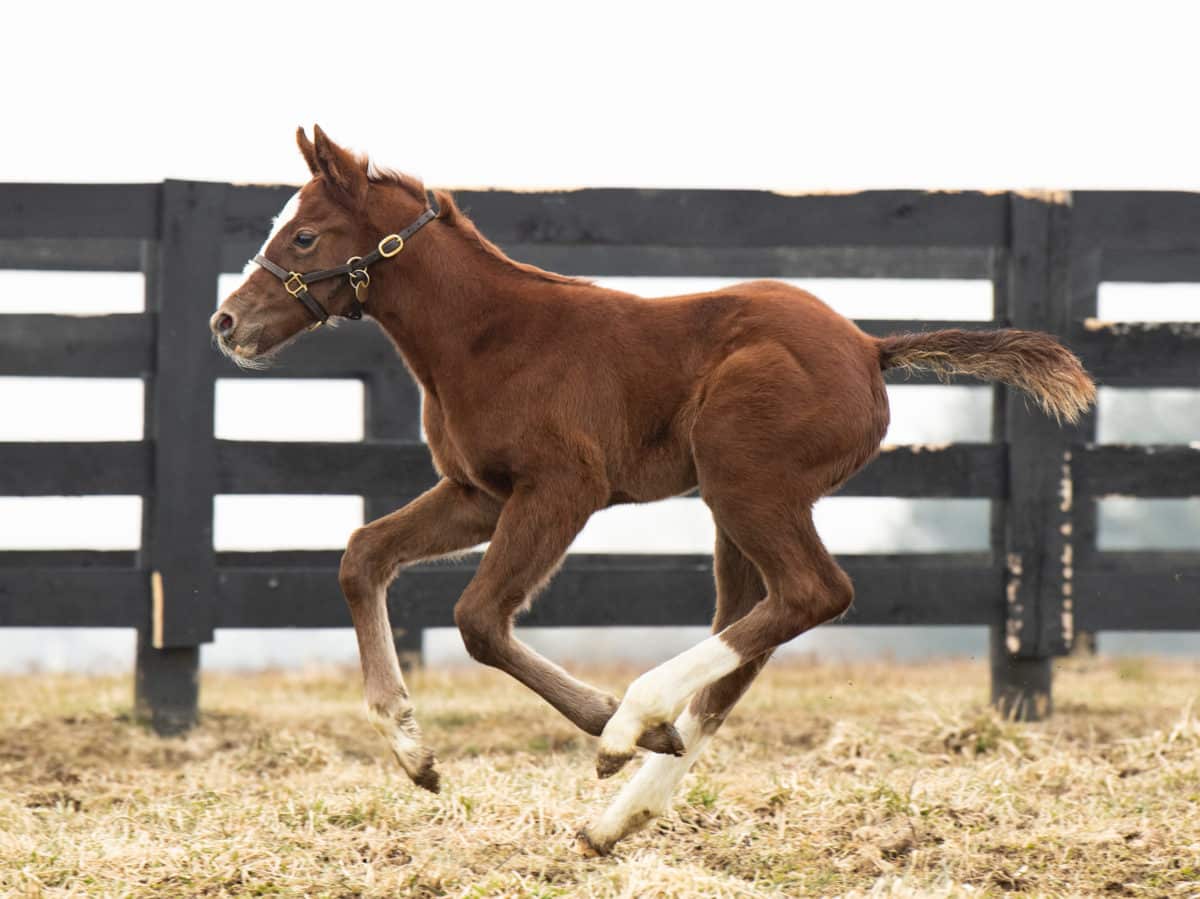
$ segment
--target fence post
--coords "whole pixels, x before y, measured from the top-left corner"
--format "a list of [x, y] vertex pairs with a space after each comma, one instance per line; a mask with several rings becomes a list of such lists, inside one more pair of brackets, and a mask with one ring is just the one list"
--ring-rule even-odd
[[135, 680], [135, 718], [150, 725], [157, 734], [164, 736], [183, 734], [196, 723], [198, 710], [199, 674], [199, 646], [154, 649], [151, 633], [144, 629], [138, 629]]
[[[363, 379], [364, 399], [364, 438], [402, 440], [418, 442], [420, 438], [420, 393], [398, 358], [394, 365], [372, 373]], [[402, 669], [406, 672], [423, 664], [423, 630], [406, 621], [399, 627], [393, 619], [393, 637]], [[366, 520], [370, 521], [394, 511], [403, 505], [410, 498], [380, 495], [365, 496], [364, 509]]]
[[[1070, 249], [1070, 278], [1065, 335], [1070, 337], [1078, 334], [1082, 322], [1098, 316], [1099, 289], [1102, 279], [1101, 250], [1080, 241], [1076, 229], [1072, 227]], [[1075, 564], [1083, 566], [1094, 560], [1097, 549], [1097, 502], [1093, 496], [1074, 495], [1071, 513], [1072, 527], [1072, 557]], [[1094, 443], [1097, 430], [1097, 413], [1094, 408], [1083, 415], [1072, 431], [1076, 443]], [[1070, 648], [1078, 655], [1094, 655], [1097, 650], [1097, 634], [1093, 631], [1081, 631], [1076, 627], [1074, 643]], [[1073, 602], [1081, 597], [1072, 597]]]
[[[1071, 455], [1066, 431], [1018, 392], [1006, 389], [1001, 414], [1008, 451], [1009, 492], [1004, 514], [1005, 612], [1002, 626], [993, 629], [990, 645], [993, 703], [1004, 713], [1020, 720], [1037, 720], [1051, 713], [1051, 659], [1069, 650], [1073, 635], [1070, 588], [1071, 562]], [[1013, 327], [1066, 335], [1069, 270], [1069, 206], [1059, 197], [1011, 194], [1009, 247], [1002, 281], [1006, 316]]]
[[153, 479], [150, 493], [144, 498], [140, 566], [150, 580], [152, 603], [144, 626], [139, 630], [135, 692], [135, 713], [162, 734], [181, 733], [197, 721], [199, 645], [212, 639], [215, 620], [216, 572], [212, 538], [213, 497], [218, 483], [213, 439], [214, 394], [207, 322], [215, 308], [217, 278], [219, 274], [226, 184], [168, 181], [162, 185], [158, 251], [145, 261], [147, 309], [157, 319], [155, 367], [145, 386], [145, 439], [153, 441]]

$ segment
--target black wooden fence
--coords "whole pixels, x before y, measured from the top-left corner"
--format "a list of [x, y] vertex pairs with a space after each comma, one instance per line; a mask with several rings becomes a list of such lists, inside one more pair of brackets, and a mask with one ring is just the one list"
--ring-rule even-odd
[[[433, 472], [419, 437], [418, 395], [387, 342], [372, 326], [317, 332], [289, 350], [283, 366], [250, 377], [351, 378], [365, 382], [365, 441], [356, 444], [217, 441], [213, 436], [214, 378], [247, 377], [211, 350], [207, 329], [220, 273], [240, 270], [293, 188], [172, 181], [141, 185], [0, 184], [0, 268], [144, 272], [146, 311], [104, 316], [7, 315], [0, 318], [0, 375], [142, 378], [147, 388], [142, 441], [99, 443], [0, 443], [0, 496], [126, 494], [143, 496], [143, 539], [137, 552], [0, 551], [0, 626], [122, 626], [139, 630], [138, 709], [165, 732], [186, 727], [196, 715], [199, 648], [217, 629], [349, 626], [336, 578], [338, 552], [213, 552], [213, 497], [218, 494], [364, 494], [369, 517], [388, 511], [433, 483]], [[895, 192], [805, 196], [739, 191], [586, 190], [548, 193], [462, 192], [458, 198], [482, 229], [517, 258], [576, 275], [985, 278], [994, 284], [993, 321], [861, 321], [874, 334], [948, 326], [1036, 328], [1061, 335], [1104, 386], [1195, 387], [1200, 381], [1200, 324], [1133, 324], [1096, 321], [1097, 292], [1101, 281], [1200, 281], [1200, 194], [1083, 192], [1070, 195]], [[1051, 658], [1069, 650], [1076, 632], [1130, 629], [1200, 629], [1200, 553], [1100, 552], [1096, 543], [1096, 501], [1104, 496], [1179, 497], [1200, 495], [1200, 449], [1192, 447], [1095, 445], [1093, 418], [1063, 430], [1007, 390], [996, 388], [991, 443], [892, 448], [846, 486], [842, 495], [988, 498], [993, 511], [989, 552], [840, 556], [858, 589], [848, 624], [991, 626], [994, 699], [1030, 717], [1049, 710]], [[573, 555], [525, 622], [533, 626], [707, 624], [714, 601], [709, 556]], [[392, 591], [392, 617], [402, 645], [416, 647], [423, 628], [452, 625], [451, 606], [475, 567], [467, 562], [407, 570]]]

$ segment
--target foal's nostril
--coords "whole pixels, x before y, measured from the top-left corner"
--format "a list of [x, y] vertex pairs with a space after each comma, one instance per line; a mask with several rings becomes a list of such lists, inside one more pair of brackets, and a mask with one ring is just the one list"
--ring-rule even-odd
[[220, 336], [226, 336], [234, 329], [235, 321], [233, 317], [227, 313], [221, 313], [218, 317], [215, 323], [215, 331]]

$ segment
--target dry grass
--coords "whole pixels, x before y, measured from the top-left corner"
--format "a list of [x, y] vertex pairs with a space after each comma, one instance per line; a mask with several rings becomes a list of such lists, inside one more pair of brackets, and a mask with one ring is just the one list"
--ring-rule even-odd
[[[985, 666], [963, 662], [905, 666], [772, 666], [687, 781], [674, 814], [620, 845], [613, 858], [584, 860], [574, 854], [571, 834], [619, 785], [592, 777], [594, 741], [575, 732], [533, 696], [490, 670], [424, 673], [414, 684], [424, 727], [442, 757], [443, 793], [437, 797], [411, 788], [362, 718], [356, 674], [338, 671], [205, 678], [203, 725], [186, 739], [158, 740], [129, 721], [129, 678], [0, 678], [0, 893], [22, 896], [293, 896], [761, 896], [1200, 895], [1200, 722], [1191, 709], [1200, 687], [1200, 664], [1070, 661], [1058, 672], [1056, 717], [1028, 727], [998, 719], [987, 710]], [[594, 672], [596, 678], [618, 689], [630, 672]]]

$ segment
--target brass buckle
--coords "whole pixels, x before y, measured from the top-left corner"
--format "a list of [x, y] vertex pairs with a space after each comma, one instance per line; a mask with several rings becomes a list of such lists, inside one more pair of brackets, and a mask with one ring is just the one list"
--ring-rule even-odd
[[[392, 234], [381, 239], [377, 247], [378, 251], [383, 258], [391, 258], [400, 252], [404, 246], [404, 239], [397, 234]], [[389, 252], [384, 246], [391, 241], [396, 241], [396, 247]]]
[[[304, 290], [306, 286], [301, 275], [293, 271], [288, 273], [289, 277], [284, 283], [285, 290], [294, 297]], [[295, 287], [291, 282], [295, 281]]]

